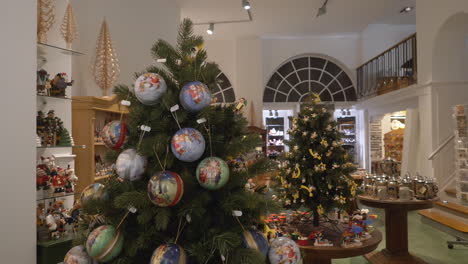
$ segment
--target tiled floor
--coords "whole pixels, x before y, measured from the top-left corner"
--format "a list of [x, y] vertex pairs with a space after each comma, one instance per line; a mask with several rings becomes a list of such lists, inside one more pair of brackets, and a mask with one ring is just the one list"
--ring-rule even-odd
[[[409, 250], [415, 255], [421, 258], [430, 264], [468, 264], [468, 247], [457, 245], [455, 245], [454, 249], [448, 249], [446, 241], [455, 239], [453, 237], [432, 227], [431, 226], [421, 222], [421, 216], [415, 211], [409, 212], [408, 220], [409, 242]], [[385, 240], [384, 211], [382, 210], [371, 209], [372, 213], [376, 213], [379, 216], [377, 221], [373, 225], [381, 231], [384, 236], [383, 240], [377, 249], [379, 250], [385, 247]], [[364, 264], [368, 263], [364, 257], [355, 257], [353, 258], [333, 260], [332, 264]]]

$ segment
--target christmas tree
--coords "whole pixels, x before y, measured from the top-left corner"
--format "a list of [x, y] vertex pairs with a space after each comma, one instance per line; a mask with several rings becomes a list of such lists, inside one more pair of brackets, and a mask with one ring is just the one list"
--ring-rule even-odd
[[349, 174], [355, 169], [346, 151], [342, 146], [341, 135], [337, 128], [336, 122], [332, 119], [332, 115], [327, 109], [325, 105], [320, 103], [318, 95], [312, 94], [312, 102], [301, 106], [301, 110], [297, 117], [292, 118], [292, 127], [288, 132], [291, 138], [287, 143], [291, 150], [286, 157], [286, 164], [282, 169], [279, 175], [282, 186], [282, 193], [281, 198], [286, 206], [293, 208], [305, 207], [311, 210], [313, 214], [313, 226], [319, 226], [320, 213], [324, 214], [335, 208], [346, 209], [355, 198], [356, 186]]
[[64, 128], [61, 132], [59, 136], [59, 139], [58, 146], [72, 146], [72, 143], [70, 135], [67, 129]]
[[[120, 85], [115, 88], [115, 93], [123, 100], [131, 102], [127, 125], [129, 133], [124, 149], [135, 149], [140, 156], [146, 157], [147, 165], [141, 179], [117, 181], [117, 175], [105, 182], [104, 196], [100, 199], [91, 200], [82, 205], [83, 219], [81, 226], [81, 236], [75, 241], [79, 244], [84, 243], [92, 229], [104, 224], [119, 228], [124, 238], [123, 249], [118, 256], [107, 263], [149, 263], [155, 249], [166, 243], [175, 243], [184, 249], [189, 263], [231, 263], [256, 264], [265, 262], [265, 257], [260, 252], [244, 247], [241, 234], [246, 230], [262, 230], [261, 217], [275, 206], [263, 194], [245, 191], [244, 187], [248, 179], [266, 171], [270, 168], [268, 161], [261, 160], [246, 168], [235, 163], [236, 158], [252, 151], [260, 144], [258, 136], [246, 132], [247, 120], [235, 110], [235, 105], [212, 104], [197, 112], [186, 111], [185, 107], [175, 111], [173, 106], [180, 104], [179, 96], [182, 87], [189, 82], [200, 81], [210, 88], [215, 87], [215, 79], [219, 71], [217, 64], [207, 61], [207, 52], [202, 49], [203, 39], [193, 34], [193, 26], [191, 20], [184, 20], [180, 26], [176, 45], [174, 46], [163, 40], [157, 41], [152, 49], [152, 55], [160, 61], [164, 59], [164, 66], [151, 66], [135, 76], [155, 76], [147, 73], [154, 73], [161, 77], [158, 82], [165, 81], [167, 88], [156, 104], [144, 105], [136, 87], [133, 93], [128, 86]], [[206, 147], [201, 157], [191, 162], [182, 161], [175, 154], [179, 147], [173, 145], [174, 135], [182, 128], [193, 128], [200, 132], [206, 141]], [[183, 185], [183, 194], [180, 201], [175, 200], [169, 206], [160, 200], [162, 206], [154, 205], [153, 194], [147, 194], [154, 187], [149, 183], [161, 176], [161, 170], [168, 175], [179, 174]], [[206, 179], [199, 177], [197, 167], [204, 158], [216, 157], [228, 162], [229, 179], [224, 178], [219, 181], [228, 180], [222, 188], [213, 188], [203, 185]], [[152, 128], [144, 133], [141, 129], [142, 125]], [[114, 162], [119, 153], [115, 153], [110, 159]], [[129, 213], [128, 208], [134, 208], [133, 212]], [[158, 184], [159, 189], [166, 187]], [[120, 168], [117, 161], [117, 173]]]

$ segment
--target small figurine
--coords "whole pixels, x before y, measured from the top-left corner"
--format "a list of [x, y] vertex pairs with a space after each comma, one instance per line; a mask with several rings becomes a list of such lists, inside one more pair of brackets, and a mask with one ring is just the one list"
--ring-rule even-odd
[[245, 98], [241, 98], [240, 98], [237, 103], [236, 101], [235, 111], [238, 115], [239, 114], [243, 113], [244, 109], [247, 105], [247, 102]]
[[65, 177], [65, 172], [62, 168], [58, 167], [59, 168], [53, 168], [51, 172], [52, 180], [52, 186], [54, 189], [54, 194], [60, 194], [64, 192], [65, 192], [65, 187], [67, 180], [66, 175]]
[[59, 233], [57, 229], [58, 228], [57, 223], [57, 221], [52, 208], [48, 208], [48, 213], [46, 217], [46, 224], [49, 230], [49, 234], [51, 238], [59, 239]]
[[41, 70], [37, 71], [37, 94], [40, 95], [48, 95], [47, 92], [50, 87], [49, 81], [49, 77], [50, 75], [43, 69], [39, 69]]
[[255, 192], [255, 190], [256, 184], [254, 183], [252, 178], [249, 178], [246, 184], [245, 185], [245, 190], [248, 192]]
[[67, 181], [65, 185], [65, 192], [68, 193], [73, 193], [75, 189], [76, 182], [78, 181], [78, 177], [75, 175], [74, 171], [75, 170], [70, 168], [70, 165], [68, 165], [68, 167], [65, 172], [66, 178], [67, 176]]
[[72, 86], [74, 81], [72, 80], [71, 82], [67, 82], [67, 78], [66, 80], [67, 74], [65, 73], [58, 73], [50, 83], [51, 83], [50, 94], [52, 96], [61, 97], [65, 97], [66, 95], [66, 89], [68, 86]]

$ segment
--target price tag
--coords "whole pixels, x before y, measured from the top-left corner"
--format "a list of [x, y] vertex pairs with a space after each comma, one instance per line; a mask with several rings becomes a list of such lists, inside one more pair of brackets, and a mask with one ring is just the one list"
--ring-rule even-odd
[[140, 128], [142, 131], [149, 132], [151, 131], [151, 127], [145, 125], [141, 125]]
[[207, 121], [206, 118], [200, 118], [202, 119], [198, 119], [197, 122], [199, 124], [205, 123]]
[[186, 216], [186, 220], [189, 224], [191, 222], [191, 218], [190, 214], [187, 214]]
[[157, 62], [162, 63], [166, 63], [167, 61], [167, 59], [165, 58], [160, 58], [162, 59], [157, 59]]
[[238, 217], [242, 216], [243, 212], [242, 214], [242, 211], [237, 210], [233, 210], [232, 212], [233, 216], [237, 216]]
[[176, 112], [175, 111], [179, 110], [179, 105], [177, 104], [173, 106], [170, 108], [171, 113], [172, 112]]
[[135, 207], [131, 206], [129, 206], [128, 209], [129, 212], [133, 213], [133, 214], [137, 212], [137, 209]]
[[225, 256], [221, 254], [221, 256], [220, 256], [222, 261], [224, 262], [226, 260]]
[[126, 100], [122, 100], [121, 103], [121, 105], [128, 106], [132, 105], [131, 104], [131, 102]]

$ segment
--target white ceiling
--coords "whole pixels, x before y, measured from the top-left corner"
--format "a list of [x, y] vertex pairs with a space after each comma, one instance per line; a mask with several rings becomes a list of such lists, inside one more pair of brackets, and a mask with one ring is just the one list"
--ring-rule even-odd
[[[220, 24], [215, 26], [215, 34], [211, 37], [222, 38], [234, 38], [248, 36], [277, 37], [318, 35], [316, 34], [337, 34], [361, 32], [368, 24], [415, 24], [415, 11], [400, 15], [400, 10], [406, 6], [415, 6], [415, 0], [329, 0], [327, 8], [327, 14], [316, 18], [318, 8], [322, 5], [324, 0], [250, 0], [254, 21], [249, 23], [233, 24]], [[247, 15], [241, 6], [241, 0], [177, 0], [183, 18], [188, 17], [196, 23], [203, 22], [211, 22], [231, 20], [247, 19]], [[196, 32], [205, 34], [207, 26], [196, 26]]]

